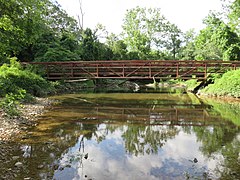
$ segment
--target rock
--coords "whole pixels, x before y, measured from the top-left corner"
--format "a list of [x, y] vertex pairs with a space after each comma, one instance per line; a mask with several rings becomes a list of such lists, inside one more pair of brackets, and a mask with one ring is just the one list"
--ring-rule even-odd
[[44, 165], [40, 165], [36, 168], [41, 169], [45, 166]]
[[19, 159], [19, 156], [13, 156], [12, 159], [15, 160]]
[[53, 166], [53, 170], [57, 170], [59, 166], [58, 164], [54, 164]]
[[21, 117], [14, 117], [16, 116], [9, 118], [0, 108], [0, 120], [1, 118], [0, 125], [0, 143], [3, 141], [13, 140], [13, 139], [17, 138], [20, 138], [15, 135], [20, 133], [23, 131], [25, 132], [28, 128], [30, 126], [36, 126], [37, 123], [34, 122], [37, 118], [38, 115], [40, 115], [46, 110], [45, 107], [47, 107], [54, 103], [54, 102], [55, 101], [42, 98], [37, 98], [35, 102], [34, 103], [24, 104], [20, 104], [22, 105], [18, 107], [21, 113]]
[[47, 145], [49, 145], [53, 143], [49, 141], [44, 143]]
[[193, 162], [196, 163], [198, 162], [197, 158], [194, 158]]
[[22, 140], [29, 139], [27, 138], [29, 137], [26, 136], [22, 137]]
[[83, 158], [88, 159], [88, 153], [83, 156], [85, 157]]
[[64, 167], [71, 168], [71, 166], [72, 165], [68, 164]]
[[15, 162], [15, 167], [19, 167], [17, 168], [23, 167], [23, 163], [19, 162], [17, 162], [16, 164]]

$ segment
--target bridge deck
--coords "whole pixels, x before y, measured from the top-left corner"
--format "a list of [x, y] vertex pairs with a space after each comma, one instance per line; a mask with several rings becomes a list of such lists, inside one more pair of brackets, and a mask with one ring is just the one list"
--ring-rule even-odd
[[167, 79], [171, 78], [176, 79], [189, 79], [193, 78], [202, 79], [206, 79], [210, 73], [223, 73], [229, 70], [236, 69], [240, 67], [240, 61], [193, 61], [187, 60], [183, 61], [169, 60], [115, 60], [113, 61], [82, 61], [60, 62], [40, 62], [22, 63], [25, 64], [29, 64], [43, 66], [46, 74], [47, 79], [51, 80], [68, 79], [109, 79], [152, 79], [153, 77], [157, 79]]

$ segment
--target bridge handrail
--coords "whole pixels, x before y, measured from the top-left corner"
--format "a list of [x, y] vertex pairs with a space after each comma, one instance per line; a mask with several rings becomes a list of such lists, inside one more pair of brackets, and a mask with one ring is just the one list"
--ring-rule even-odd
[[218, 64], [216, 63], [223, 64], [235, 64], [240, 65], [240, 61], [231, 61], [213, 60], [205, 60], [201, 61], [195, 60], [95, 60], [93, 61], [64, 61], [46, 62], [22, 62], [22, 64], [32, 64], [47, 65], [64, 64], [76, 64], [83, 63], [87, 64], [98, 63], [135, 63], [167, 63], [165, 62], [172, 63], [195, 63], [200, 64], [198, 63], [211, 64]]

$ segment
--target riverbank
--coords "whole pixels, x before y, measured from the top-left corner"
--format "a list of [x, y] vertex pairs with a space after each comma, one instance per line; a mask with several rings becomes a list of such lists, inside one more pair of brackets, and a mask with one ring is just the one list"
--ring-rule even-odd
[[[38, 123], [36, 118], [49, 109], [54, 102], [54, 100], [47, 98], [35, 98], [34, 102], [26, 104], [23, 104], [18, 107], [21, 113], [20, 117], [14, 117], [8, 118], [1, 108], [0, 111], [0, 141], [9, 141], [16, 137], [20, 137], [29, 127], [36, 126]], [[55, 87], [55, 92], [52, 94], [75, 93], [81, 91], [90, 87], [94, 89], [94, 84], [90, 81], [91, 82], [74, 83], [76, 82], [70, 83], [58, 83]], [[105, 82], [100, 84], [108, 89], [113, 89], [120, 92], [127, 92], [131, 91], [135, 92], [139, 90], [140, 86], [134, 82], [126, 81], [103, 81]], [[239, 101], [239, 98], [228, 96], [223, 96], [211, 95], [205, 92], [198, 91], [197, 96], [200, 98], [216, 98], [221, 99], [227, 101]], [[173, 82], [173, 88], [179, 87], [179, 83], [175, 84]], [[163, 88], [165, 84], [159, 83], [159, 88]], [[186, 88], [187, 85], [183, 87], [181, 84], [181, 88]], [[167, 84], [168, 89], [171, 83], [170, 84], [164, 83]], [[196, 85], [196, 82], [193, 84]]]
[[55, 101], [48, 98], [35, 98], [34, 102], [23, 104], [22, 105], [18, 107], [21, 115], [18, 118], [17, 116], [13, 117], [8, 117], [0, 108], [0, 141], [9, 141], [17, 137], [20, 138], [24, 131], [30, 127], [38, 125], [37, 124], [37, 117], [44, 113], [47, 109], [51, 107], [51, 106]]
[[[6, 113], [1, 109], [0, 110], [0, 141], [10, 141], [17, 137], [18, 138], [22, 138], [23, 133], [29, 128], [38, 125], [37, 118], [46, 111], [56, 102], [52, 99], [46, 98], [41, 98], [35, 97], [33, 102], [29, 103], [25, 103], [20, 105], [18, 105], [18, 109], [20, 112], [20, 116], [18, 116], [8, 117]], [[84, 90], [94, 89], [94, 86], [92, 82], [86, 82], [78, 83], [80, 82], [64, 83], [56, 82], [55, 85], [55, 90], [51, 95], [71, 93], [76, 93]], [[136, 89], [136, 83], [134, 83], [126, 81], [120, 81], [116, 82], [108, 81], [110, 82], [103, 84], [107, 87], [110, 86], [115, 89], [120, 91], [121, 90], [126, 90], [124, 91]]]

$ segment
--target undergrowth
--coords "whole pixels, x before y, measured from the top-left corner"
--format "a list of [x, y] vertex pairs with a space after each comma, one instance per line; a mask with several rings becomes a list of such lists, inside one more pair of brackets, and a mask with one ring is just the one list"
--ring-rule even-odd
[[222, 96], [227, 96], [239, 98], [240, 96], [240, 70], [232, 70], [234, 71], [229, 71], [226, 73], [220, 78], [215, 80], [214, 84], [211, 84], [202, 90], [202, 92], [209, 95]]
[[19, 115], [19, 111], [17, 110], [17, 106], [22, 103], [20, 102], [27, 101], [32, 101], [34, 96], [38, 96], [38, 97], [47, 95], [49, 93], [53, 90], [53, 86], [48, 82], [40, 76], [28, 70], [24, 70], [19, 63], [16, 58], [11, 58], [10, 60], [10, 64], [3, 64], [0, 68], [0, 106], [8, 116], [15, 116]]

